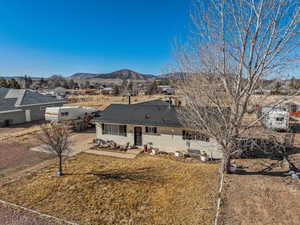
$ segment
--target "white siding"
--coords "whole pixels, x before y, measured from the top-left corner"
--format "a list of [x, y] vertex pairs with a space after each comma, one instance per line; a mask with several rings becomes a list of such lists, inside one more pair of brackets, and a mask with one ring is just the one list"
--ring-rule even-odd
[[[189, 149], [204, 151], [214, 158], [222, 158], [222, 155], [220, 151], [218, 151], [218, 144], [212, 139], [208, 142], [196, 140], [188, 141], [190, 140], [183, 140], [182, 135], [162, 134], [153, 135], [147, 134], [143, 134], [143, 144], [147, 144], [151, 142], [153, 145], [153, 147], [159, 148], [159, 149], [167, 152], [184, 151], [186, 152]], [[159, 133], [159, 128], [158, 131]]]
[[134, 143], [134, 138], [133, 133], [131, 133], [127, 132], [127, 136], [112, 135], [108, 134], [102, 134], [102, 129], [101, 125], [97, 125], [96, 128], [96, 135], [98, 139], [102, 139], [108, 141], [108, 140], [112, 140], [121, 145], [124, 145], [128, 143], [129, 142], [132, 146]]
[[[187, 140], [183, 140], [181, 133], [182, 129], [176, 128], [176, 132], [171, 128], [163, 128], [157, 127], [157, 134], [145, 134], [145, 126], [141, 126], [143, 131], [142, 136], [142, 141], [143, 145], [151, 143], [153, 147], [158, 148], [163, 151], [170, 152], [181, 151], [185, 152], [189, 149], [204, 151], [209, 155], [217, 159], [222, 158], [222, 153], [218, 149], [218, 145], [213, 138], [209, 142], [194, 140], [191, 141]], [[102, 135], [102, 129], [101, 124], [97, 124], [96, 129], [96, 135], [98, 139], [108, 140], [112, 140], [119, 144], [124, 145], [128, 142], [133, 145], [134, 143], [134, 135], [133, 131], [134, 125], [127, 125], [127, 137], [115, 135]], [[166, 134], [166, 130], [169, 130], [169, 134]], [[164, 130], [164, 132], [160, 132], [160, 130]]]

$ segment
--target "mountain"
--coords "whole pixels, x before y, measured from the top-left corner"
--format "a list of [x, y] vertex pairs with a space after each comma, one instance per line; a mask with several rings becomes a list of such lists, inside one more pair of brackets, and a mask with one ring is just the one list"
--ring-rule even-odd
[[75, 79], [87, 79], [95, 77], [97, 74], [91, 73], [76, 73], [72, 75], [68, 78]]
[[85, 73], [76, 73], [69, 77], [72, 79], [115, 79], [123, 79], [142, 80], [155, 79], [156, 77], [156, 76], [149, 74], [142, 74], [128, 69], [125, 69], [117, 71], [114, 72], [101, 74]]
[[180, 80], [183, 79], [186, 74], [187, 73], [181, 72], [171, 72], [173, 73], [168, 73], [160, 75], [159, 78], [164, 79]]
[[63, 79], [64, 79], [62, 75], [58, 75], [54, 74], [56, 75], [52, 75], [46, 79], [50, 80]]

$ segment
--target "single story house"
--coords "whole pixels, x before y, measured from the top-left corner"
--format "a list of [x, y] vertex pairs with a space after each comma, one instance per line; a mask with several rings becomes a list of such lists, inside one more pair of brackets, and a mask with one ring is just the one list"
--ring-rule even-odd
[[166, 95], [174, 95], [175, 93], [175, 89], [168, 85], [159, 85], [158, 87], [161, 93], [162, 93]]
[[0, 88], [0, 126], [6, 126], [28, 122], [41, 120], [45, 120], [45, 108], [53, 106], [62, 106], [65, 101], [52, 96], [43, 95], [35, 91], [24, 89], [18, 89]]
[[101, 94], [106, 95], [112, 95], [113, 91], [113, 88], [111, 87], [106, 87], [102, 89], [101, 90]]
[[196, 132], [183, 126], [179, 120], [176, 108], [168, 103], [161, 100], [152, 101], [134, 104], [112, 104], [105, 109], [97, 119], [95, 119], [97, 139], [101, 139], [107, 141], [112, 140], [119, 144], [124, 145], [129, 144], [143, 147], [145, 144], [152, 144], [152, 146], [166, 152], [171, 152], [180, 151], [184, 152], [191, 151], [205, 152], [210, 156], [217, 159], [222, 158], [222, 154], [216, 141], [203, 133]]

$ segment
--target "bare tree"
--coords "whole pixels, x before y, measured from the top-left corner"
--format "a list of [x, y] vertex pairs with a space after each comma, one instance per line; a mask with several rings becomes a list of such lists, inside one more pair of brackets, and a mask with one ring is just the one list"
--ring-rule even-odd
[[67, 126], [64, 124], [56, 123], [54, 122], [49, 124], [43, 125], [41, 127], [41, 133], [37, 135], [38, 139], [45, 145], [45, 149], [56, 154], [58, 158], [58, 164], [59, 168], [57, 175], [59, 176], [63, 175], [62, 166], [62, 160], [63, 154], [67, 153], [70, 149], [70, 143], [71, 145], [70, 136], [70, 132]]
[[[199, 131], [203, 132], [216, 139], [223, 154], [223, 171], [227, 173], [230, 171], [230, 159], [240, 151], [236, 142], [249, 128], [253, 127], [260, 118], [252, 120], [247, 120], [248, 112], [252, 111], [255, 106], [268, 96], [264, 95], [255, 96], [255, 90], [264, 86], [264, 79], [278, 77], [281, 72], [299, 64], [299, 44], [300, 2], [291, 0], [200, 0], [195, 3], [195, 10], [191, 16], [194, 27], [191, 39], [185, 44], [179, 45], [176, 52], [177, 66], [186, 75], [180, 83], [179, 88], [184, 99], [186, 107], [181, 108], [179, 112], [181, 119], [187, 126]], [[281, 104], [287, 97], [285, 99], [277, 100], [275, 104]]]

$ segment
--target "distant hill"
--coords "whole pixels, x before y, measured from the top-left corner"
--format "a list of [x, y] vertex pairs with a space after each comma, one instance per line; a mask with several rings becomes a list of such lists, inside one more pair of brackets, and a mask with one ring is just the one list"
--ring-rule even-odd
[[87, 79], [95, 77], [97, 74], [91, 73], [76, 73], [72, 75], [68, 78], [75, 79]]
[[115, 79], [123, 79], [142, 80], [155, 79], [156, 77], [156, 76], [149, 74], [143, 74], [127, 69], [122, 69], [124, 70], [115, 71], [115, 72], [99, 74], [87, 73], [76, 73], [69, 77], [72, 79]]
[[179, 80], [184, 78], [182, 77], [184, 77], [186, 73], [182, 72], [173, 72], [171, 73], [163, 74], [159, 76], [159, 78], [166, 79]]
[[51, 79], [53, 80], [58, 79], [63, 79], [63, 76], [61, 75], [55, 75], [57, 74], [53, 75], [47, 78], [48, 80], [52, 80]]

